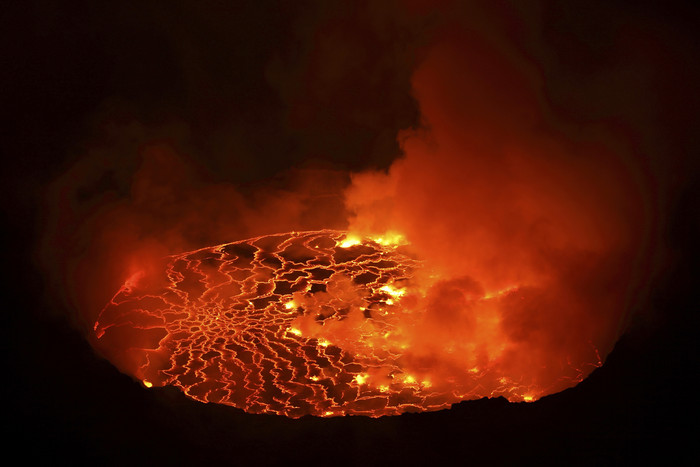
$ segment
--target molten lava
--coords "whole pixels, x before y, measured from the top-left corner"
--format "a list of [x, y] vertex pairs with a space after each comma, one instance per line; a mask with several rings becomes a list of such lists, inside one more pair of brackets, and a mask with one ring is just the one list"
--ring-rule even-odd
[[[470, 278], [441, 278], [414, 254], [400, 235], [361, 238], [342, 231], [324, 230], [268, 235], [171, 256], [155, 273], [138, 272], [130, 277], [103, 310], [94, 326], [98, 346], [114, 363], [143, 382], [146, 387], [174, 385], [196, 400], [231, 405], [252, 413], [272, 413], [295, 418], [309, 414], [317, 416], [364, 415], [373, 417], [442, 409], [461, 400], [503, 396], [512, 401], [530, 401], [573, 385], [602, 363], [594, 347], [586, 361], [571, 362], [566, 355], [555, 356], [561, 367], [538, 378], [538, 368], [528, 369], [529, 357], [525, 346], [501, 327], [504, 313], [531, 299], [532, 290], [523, 283], [490, 292]], [[520, 365], [513, 365], [513, 354], [517, 352]]]

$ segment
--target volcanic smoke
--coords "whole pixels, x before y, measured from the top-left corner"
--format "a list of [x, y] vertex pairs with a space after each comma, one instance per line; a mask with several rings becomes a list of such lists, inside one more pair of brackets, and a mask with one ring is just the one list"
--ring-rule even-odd
[[[129, 246], [143, 258], [110, 260], [112, 274], [121, 266], [121, 287], [96, 318], [92, 309], [93, 343], [115, 366], [149, 386], [175, 385], [195, 400], [232, 405], [252, 413], [273, 413], [290, 417], [356, 415], [378, 416], [442, 409], [462, 400], [502, 396], [513, 402], [532, 401], [575, 385], [602, 363], [619, 336], [644, 275], [643, 251], [650, 241], [645, 175], [633, 162], [623, 138], [605, 123], [567, 123], [549, 106], [541, 70], [502, 34], [485, 33], [455, 25], [436, 34], [412, 77], [412, 87], [422, 115], [422, 126], [398, 134], [403, 155], [387, 169], [350, 174], [350, 184], [337, 182], [334, 190], [343, 195], [347, 221], [318, 227], [318, 219], [333, 217], [324, 211], [312, 220], [293, 219], [299, 195], [279, 192], [279, 201], [258, 213], [259, 225], [249, 221], [250, 239], [238, 235], [217, 246], [189, 245], [173, 255], [171, 237], [180, 221], [149, 229], [150, 239], [133, 233], [111, 258], [119, 257]], [[181, 218], [187, 218], [190, 206], [197, 222], [185, 223], [206, 232], [206, 215], [196, 214], [196, 207], [206, 205], [208, 213], [224, 212], [242, 199], [228, 190], [221, 196], [190, 189]], [[164, 162], [139, 171], [131, 191], [156, 186], [158, 193], [181, 191], [182, 177], [163, 181]], [[115, 216], [110, 214], [90, 223], [91, 251], [102, 253], [114, 249]], [[130, 225], [149, 221], [144, 201], [123, 201], [117, 211]], [[88, 284], [80, 284], [78, 294], [90, 294]], [[165, 205], [160, 197], [152, 212]]]

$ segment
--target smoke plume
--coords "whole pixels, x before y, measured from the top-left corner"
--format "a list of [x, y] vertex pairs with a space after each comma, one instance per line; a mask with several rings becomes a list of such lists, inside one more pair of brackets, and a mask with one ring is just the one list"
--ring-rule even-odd
[[[402, 233], [433, 274], [423, 279], [419, 321], [403, 330], [411, 340], [405, 359], [418, 368], [442, 371], [442, 380], [459, 384], [488, 369], [495, 375], [506, 375], [511, 384], [537, 385], [541, 395], [566, 388], [600, 365], [620, 334], [644, 265], [641, 258], [651, 238], [643, 171], [630, 163], [632, 147], [613, 126], [600, 121], [579, 125], [561, 118], [549, 104], [542, 72], [508, 37], [502, 17], [494, 17], [488, 32], [449, 23], [436, 36], [412, 78], [413, 92], [420, 106], [422, 127], [404, 131], [398, 136], [404, 153], [387, 171], [371, 171], [353, 174], [351, 187], [346, 191], [346, 205], [353, 214], [349, 230], [364, 234], [393, 231]], [[485, 376], [480, 384], [494, 389], [499, 383]]]
[[[404, 238], [409, 252], [425, 266], [401, 291], [402, 318], [391, 332], [404, 372], [438, 390], [471, 397], [507, 394], [513, 400], [531, 400], [572, 386], [600, 366], [621, 333], [635, 299], [650, 275], [647, 252], [655, 237], [647, 164], [638, 162], [639, 141], [622, 114], [602, 119], [584, 105], [585, 96], [603, 97], [593, 85], [579, 96], [553, 77], [561, 78], [543, 32], [544, 12], [494, 4], [463, 6], [448, 3], [433, 9], [410, 1], [394, 18], [391, 8], [350, 7], [352, 21], [320, 9], [298, 45], [299, 69], [284, 69], [291, 55], [276, 55], [263, 70], [280, 100], [252, 112], [260, 123], [275, 108], [274, 132], [289, 139], [269, 147], [309, 152], [310, 164], [297, 154], [255, 154], [252, 148], [268, 137], [257, 128], [250, 148], [218, 131], [213, 139], [237, 153], [206, 166], [197, 125], [154, 125], [108, 120], [99, 124], [106, 135], [91, 141], [75, 164], [52, 184], [47, 202], [49, 227], [42, 245], [42, 257], [56, 286], [94, 344], [93, 325], [113, 294], [136, 277], [160, 275], [163, 256], [272, 233], [341, 228], [360, 238]], [[356, 343], [366, 326], [362, 295], [348, 277], [328, 284], [329, 290], [296, 301], [307, 309], [321, 308], [338, 296], [355, 307], [345, 320], [322, 325], [311, 315], [298, 317], [296, 330], [308, 337], [343, 344], [345, 350], [359, 355], [367, 350]], [[141, 345], [124, 336], [99, 343], [105, 355], [122, 355], [120, 347]], [[389, 384], [389, 376], [376, 367], [359, 379], [379, 387]], [[362, 38], [343, 39], [355, 20], [366, 26]], [[353, 141], [348, 153], [329, 157], [333, 162], [321, 163], [325, 152], [343, 151], [344, 140]], [[401, 48], [402, 33], [411, 28], [421, 28], [405, 48]], [[188, 77], [203, 89], [210, 81], [203, 71]], [[367, 102], [381, 101], [402, 111], [379, 111]], [[200, 111], [216, 100], [206, 91]], [[216, 172], [222, 168], [237, 174], [227, 179]], [[250, 162], [268, 156], [276, 165]], [[118, 362], [119, 367], [134, 374], [129, 362]], [[346, 87], [358, 91], [359, 97], [343, 94]], [[240, 175], [255, 166], [256, 177]], [[376, 41], [385, 57], [370, 49]], [[409, 108], [413, 98], [420, 113]]]

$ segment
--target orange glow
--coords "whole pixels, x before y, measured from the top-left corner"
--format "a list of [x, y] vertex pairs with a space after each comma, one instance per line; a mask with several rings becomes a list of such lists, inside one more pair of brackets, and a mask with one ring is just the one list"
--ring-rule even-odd
[[355, 235], [348, 235], [339, 243], [337, 244], [342, 248], [348, 248], [352, 246], [358, 245], [361, 243], [361, 239]]
[[65, 241], [47, 244], [51, 253], [78, 252], [56, 275], [69, 283], [71, 299], [94, 333], [90, 337], [101, 354], [148, 387], [176, 386], [193, 399], [238, 407], [250, 413], [270, 413], [291, 417], [361, 415], [374, 417], [443, 409], [463, 400], [502, 396], [513, 402], [532, 402], [575, 385], [603, 364], [621, 332], [643, 282], [653, 211], [647, 203], [644, 169], [633, 166], [632, 147], [615, 125], [562, 121], [548, 104], [542, 69], [513, 44], [480, 29], [455, 27], [435, 32], [412, 76], [412, 91], [420, 111], [420, 124], [397, 134], [401, 156], [375, 170], [354, 173], [321, 171], [306, 174], [299, 189], [279, 190], [262, 182], [243, 194], [229, 185], [211, 186], [194, 179], [193, 170], [168, 148], [146, 147], [142, 165], [129, 181], [129, 196], [95, 210], [91, 203], [74, 221], [70, 202], [65, 209]]
[[[170, 256], [157, 277], [130, 278], [101, 313], [95, 327], [98, 343], [108, 344], [131, 334], [129, 346], [109, 350], [123, 353], [117, 360], [131, 362], [127, 370], [143, 381], [146, 387], [176, 384], [194, 399], [231, 405], [256, 413], [270, 412], [295, 417], [310, 414], [321, 416], [355, 414], [375, 416], [399, 414], [406, 410], [438, 410], [464, 399], [503, 396], [513, 401], [532, 401], [551, 391], [560, 390], [581, 380], [585, 373], [601, 363], [592, 347], [584, 361], [570, 362], [552, 375], [529, 377], [527, 366], [513, 366], [513, 350], [521, 345], [503, 324], [505, 317], [529, 295], [515, 286], [487, 295], [475, 282], [442, 280], [411, 252], [408, 246], [383, 245], [366, 237], [351, 246], [342, 246], [346, 233], [328, 230], [271, 235]], [[460, 305], [469, 317], [445, 316], [445, 298]]]
[[359, 385], [361, 385], [365, 384], [368, 377], [366, 374], [359, 374], [361, 375], [356, 375], [354, 378], [355, 382]]
[[380, 236], [374, 236], [370, 237], [372, 241], [384, 246], [397, 246], [406, 244], [406, 240], [403, 234], [395, 232], [390, 231], [385, 234]]
[[380, 291], [385, 292], [392, 296], [393, 297], [400, 297], [404, 295], [406, 291], [396, 289], [391, 286], [387, 285], [386, 285], [379, 288]]

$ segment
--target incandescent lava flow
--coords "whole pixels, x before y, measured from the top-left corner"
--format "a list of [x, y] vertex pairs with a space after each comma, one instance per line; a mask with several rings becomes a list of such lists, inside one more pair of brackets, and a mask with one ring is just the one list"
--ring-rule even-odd
[[94, 326], [98, 347], [121, 369], [141, 380], [146, 387], [175, 385], [195, 400], [231, 405], [252, 413], [272, 413], [290, 417], [355, 415], [378, 416], [443, 409], [461, 400], [502, 395], [511, 401], [530, 401], [573, 385], [602, 363], [594, 347], [587, 362], [564, 363], [555, 381], [528, 379], [500, 361], [512, 346], [500, 328], [500, 311], [528, 295], [525, 287], [515, 286], [487, 293], [474, 282], [449, 280], [437, 288], [469, 311], [471, 332], [432, 342], [438, 353], [421, 351], [432, 328], [430, 318], [431, 286], [441, 281], [414, 255], [400, 234], [361, 238], [343, 231], [325, 230], [268, 235], [167, 257], [162, 268], [134, 274], [104, 308]]

